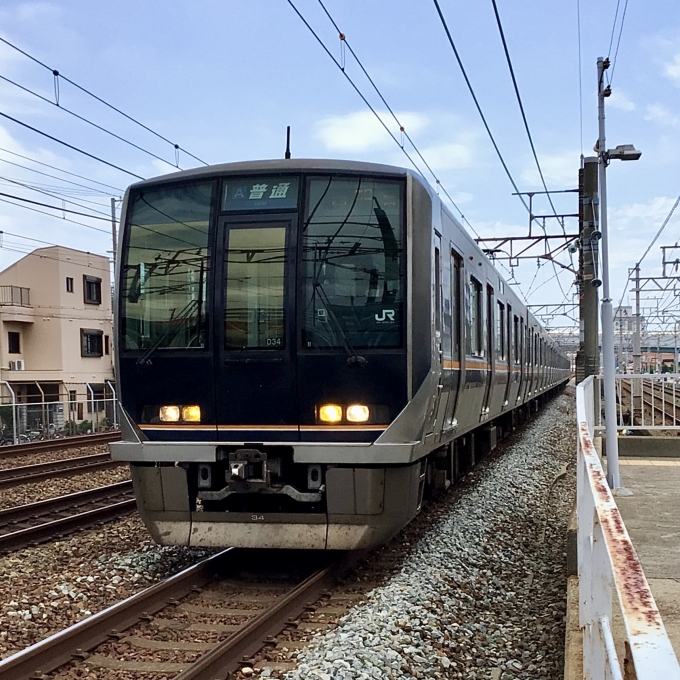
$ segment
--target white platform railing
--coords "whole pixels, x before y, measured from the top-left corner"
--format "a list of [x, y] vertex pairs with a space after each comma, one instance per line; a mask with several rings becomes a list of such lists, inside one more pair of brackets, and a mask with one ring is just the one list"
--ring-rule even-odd
[[[680, 668], [641, 565], [608, 485], [600, 460], [593, 443], [594, 423], [594, 378], [590, 377], [577, 386], [578, 455], [577, 492], [579, 599], [579, 619], [583, 637], [583, 676], [585, 680], [620, 680], [631, 677], [641, 680], [680, 680]], [[625, 649], [628, 663], [632, 663], [633, 669], [627, 668], [624, 676], [624, 665], [617, 655], [617, 647], [612, 629], [612, 615], [614, 602], [621, 613], [624, 631], [619, 650]]]

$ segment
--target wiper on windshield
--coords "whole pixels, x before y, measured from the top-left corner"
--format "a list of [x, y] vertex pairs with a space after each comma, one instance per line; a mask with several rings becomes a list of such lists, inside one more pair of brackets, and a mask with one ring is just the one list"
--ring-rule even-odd
[[[136, 363], [137, 366], [151, 366], [150, 358], [165, 341], [171, 341], [183, 326], [181, 322], [192, 316], [195, 311], [201, 307], [201, 298], [191, 300], [176, 317], [172, 317], [168, 320], [166, 329], [143, 354]], [[200, 323], [200, 313], [197, 318], [197, 322]]]
[[331, 307], [330, 301], [320, 281], [315, 281], [314, 285], [315, 291], [317, 291], [325, 307], [329, 317], [341, 338], [344, 348], [348, 355], [347, 364], [352, 367], [355, 366], [363, 367], [368, 363], [366, 358], [357, 354], [348, 337], [345, 328], [337, 318]]

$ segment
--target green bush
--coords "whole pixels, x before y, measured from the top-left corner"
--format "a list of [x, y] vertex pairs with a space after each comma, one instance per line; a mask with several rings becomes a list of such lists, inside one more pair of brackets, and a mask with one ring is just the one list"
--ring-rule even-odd
[[88, 430], [92, 431], [92, 422], [88, 420], [83, 420], [82, 422], [78, 424], [77, 428], [80, 433], [85, 434], [89, 431]]

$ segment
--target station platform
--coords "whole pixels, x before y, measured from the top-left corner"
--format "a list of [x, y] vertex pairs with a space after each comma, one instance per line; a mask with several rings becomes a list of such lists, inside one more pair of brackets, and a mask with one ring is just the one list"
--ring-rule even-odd
[[643, 441], [633, 453], [634, 457], [619, 457], [621, 483], [633, 494], [629, 496], [617, 495], [616, 502], [641, 563], [676, 655], [680, 659], [680, 448], [677, 458], [666, 457], [644, 458], [645, 448]]

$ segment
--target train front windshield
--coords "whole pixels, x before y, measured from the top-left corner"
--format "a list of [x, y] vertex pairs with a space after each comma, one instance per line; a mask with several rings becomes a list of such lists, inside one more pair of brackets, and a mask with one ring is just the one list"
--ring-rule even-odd
[[[389, 349], [403, 347], [404, 252], [403, 245], [404, 186], [402, 181], [357, 177], [311, 176], [301, 183], [296, 175], [285, 201], [223, 201], [220, 207], [214, 205], [234, 178], [225, 179], [218, 193], [218, 182], [175, 184], [133, 190], [130, 196], [121, 280], [121, 350], [147, 353], [209, 349], [209, 319], [222, 319], [219, 345], [227, 351], [273, 350], [296, 347], [303, 350]], [[242, 213], [248, 214], [248, 222], [222, 232], [224, 222], [211, 217], [219, 212], [230, 213], [232, 222]], [[286, 319], [294, 312], [285, 300], [297, 299], [296, 337], [286, 337]], [[213, 243], [224, 243], [224, 266], [212, 263]], [[291, 222], [282, 218], [292, 214], [301, 201], [295, 232]], [[265, 177], [252, 179], [259, 187], [274, 183]], [[289, 247], [298, 242], [299, 258]], [[262, 215], [262, 224], [252, 220], [256, 214]], [[271, 220], [281, 213], [281, 223]]]
[[302, 346], [308, 348], [342, 347], [357, 348], [393, 348], [402, 346], [401, 327], [403, 290], [402, 273], [402, 185], [398, 182], [381, 181], [363, 177], [354, 179], [326, 177], [309, 179], [307, 202], [302, 234], [303, 284]]

